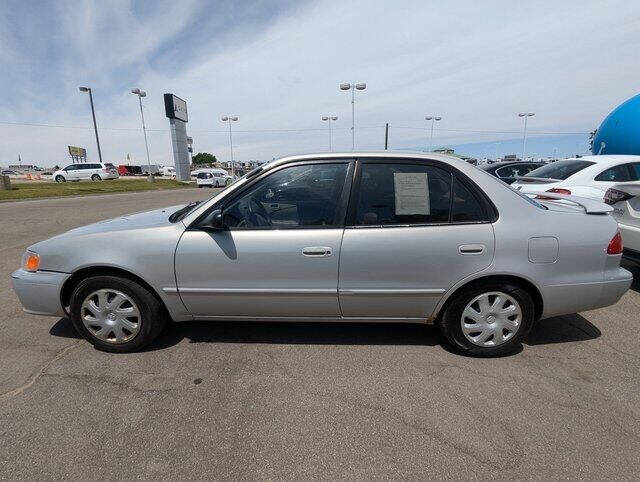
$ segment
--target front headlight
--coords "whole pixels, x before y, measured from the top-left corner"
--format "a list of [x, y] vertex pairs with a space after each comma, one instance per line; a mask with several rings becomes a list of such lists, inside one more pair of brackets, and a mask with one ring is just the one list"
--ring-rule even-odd
[[38, 270], [40, 263], [40, 258], [38, 254], [34, 252], [30, 251], [26, 251], [23, 257], [23, 261], [22, 266], [27, 271], [34, 272]]

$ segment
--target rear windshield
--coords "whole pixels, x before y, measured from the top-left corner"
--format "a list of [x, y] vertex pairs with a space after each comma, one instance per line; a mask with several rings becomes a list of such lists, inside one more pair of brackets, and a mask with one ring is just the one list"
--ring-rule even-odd
[[197, 178], [200, 179], [207, 179], [211, 177], [212, 177], [211, 173], [205, 172], [200, 172], [202, 173], [198, 173]]
[[111, 163], [107, 163], [104, 165], [108, 168], [112, 168], [112, 169], [116, 167]]
[[594, 162], [576, 159], [568, 160], [559, 161], [543, 166], [532, 171], [525, 175], [524, 177], [532, 177], [564, 180], [591, 165], [595, 164]]

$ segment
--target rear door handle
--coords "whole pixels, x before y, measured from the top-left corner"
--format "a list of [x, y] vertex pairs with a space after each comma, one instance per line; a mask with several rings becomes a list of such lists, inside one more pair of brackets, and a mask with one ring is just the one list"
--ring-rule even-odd
[[332, 249], [329, 247], [314, 246], [316, 247], [306, 247], [302, 249], [302, 255], [310, 257], [327, 257], [332, 255]]
[[465, 244], [458, 247], [459, 253], [463, 255], [479, 255], [485, 253], [485, 245], [481, 244]]

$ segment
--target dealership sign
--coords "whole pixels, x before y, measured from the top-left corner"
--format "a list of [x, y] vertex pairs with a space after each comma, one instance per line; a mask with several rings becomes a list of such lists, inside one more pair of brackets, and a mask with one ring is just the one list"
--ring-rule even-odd
[[68, 146], [69, 153], [71, 157], [76, 158], [86, 158], [86, 149], [84, 148], [73, 146]]
[[178, 119], [188, 123], [187, 105], [185, 101], [178, 97], [172, 94], [164, 94], [165, 110], [166, 116], [170, 119]]

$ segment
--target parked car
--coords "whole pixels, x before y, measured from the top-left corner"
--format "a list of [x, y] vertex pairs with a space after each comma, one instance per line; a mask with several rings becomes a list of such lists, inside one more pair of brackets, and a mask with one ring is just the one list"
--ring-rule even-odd
[[218, 187], [222, 187], [226, 186], [227, 182], [227, 174], [225, 170], [219, 169], [211, 168], [213, 169], [200, 169], [196, 177], [196, 183], [198, 188], [207, 187], [211, 188]]
[[174, 177], [176, 176], [175, 168], [170, 166], [163, 166], [160, 170], [160, 172], [163, 176]]
[[618, 155], [597, 155], [559, 161], [544, 166], [530, 172], [524, 176], [518, 178], [512, 185], [516, 189], [531, 192], [548, 192], [572, 195], [603, 201], [605, 192], [614, 185], [621, 182], [636, 181], [640, 180], [640, 156]]
[[623, 256], [640, 264], [640, 183], [630, 183], [628, 184], [617, 184], [607, 190], [604, 198], [606, 203], [612, 205], [614, 209], [613, 214], [617, 220], [620, 228], [625, 245], [624, 249]]
[[18, 175], [18, 171], [17, 173], [16, 171], [7, 169], [8, 170], [3, 170], [1, 171], [1, 175]]
[[631, 284], [632, 275], [620, 266], [622, 244], [616, 221], [608, 214], [612, 207], [593, 200], [550, 194], [571, 204], [533, 200], [471, 165], [449, 155], [347, 152], [286, 157], [256, 169], [208, 201], [124, 216], [76, 229], [28, 247], [21, 268], [12, 274], [13, 287], [27, 313], [70, 317], [77, 331], [101, 351], [127, 352], [143, 348], [161, 332], [168, 321], [225, 320], [435, 323], [456, 350], [480, 356], [500, 355], [516, 349], [536, 320], [615, 304]]
[[57, 182], [88, 180], [97, 181], [112, 179], [117, 179], [119, 176], [117, 169], [112, 163], [82, 163], [80, 164], [73, 164], [66, 167], [53, 173], [53, 179]]
[[501, 162], [483, 165], [479, 167], [494, 176], [509, 184], [513, 183], [518, 176], [523, 176], [535, 169], [544, 166], [545, 164], [541, 162], [523, 162], [518, 161], [514, 162]]

